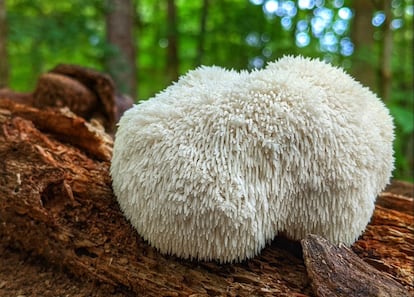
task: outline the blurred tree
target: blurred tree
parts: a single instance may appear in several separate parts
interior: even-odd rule
[[[177,81],[179,74],[179,69],[178,46],[178,39],[177,20],[177,16],[176,9],[175,0],[167,0],[167,27],[168,25],[167,32],[167,55],[166,72],[170,81]]]
[[[0,0],[0,88],[8,86],[9,67],[7,47],[7,30],[6,13],[6,9],[5,0]]]
[[[133,31],[134,27],[135,11],[131,0],[107,0],[106,27],[106,31],[107,41],[111,46],[105,60],[108,71],[112,76],[121,92],[129,94],[132,98],[136,98],[137,90],[136,59],[136,51],[134,35]]]
[[[391,26],[392,16],[392,7],[391,0],[382,0],[382,9],[384,13],[385,18],[383,26],[383,34],[381,50],[381,57],[380,80],[380,92],[382,99],[386,102],[390,100],[392,83],[392,67],[391,63],[392,59],[393,35]]]
[[[368,1],[353,1],[354,16],[351,35],[355,50],[353,57],[353,60],[351,72],[359,81],[368,86],[373,90],[377,92],[377,72],[375,63],[376,59],[372,59],[372,55],[375,55],[374,50],[375,41],[374,38],[374,28],[372,25],[372,20],[375,9],[374,2],[370,0]]]
[[[199,31],[198,40],[197,50],[197,54],[195,62],[195,65],[198,66],[202,64],[203,55],[204,55],[206,28],[209,6],[209,0],[203,0],[202,3]]]

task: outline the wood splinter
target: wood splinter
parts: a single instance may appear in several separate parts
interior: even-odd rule
[[[320,236],[310,235],[307,238],[302,240],[303,255],[308,274],[311,280],[312,286],[315,293],[318,297],[331,296],[345,297],[354,296],[360,296],[403,297],[407,297],[407,292],[404,287],[383,273],[366,263],[360,258],[350,249],[342,245],[338,247],[331,244]]]

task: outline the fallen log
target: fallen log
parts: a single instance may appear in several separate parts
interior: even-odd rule
[[[79,277],[92,279],[145,296],[324,296],[316,288],[331,286],[313,276],[321,274],[307,263],[314,263],[320,255],[313,253],[302,253],[301,244],[278,237],[255,258],[241,263],[225,264],[182,260],[175,257],[162,255],[148,245],[131,227],[122,215],[111,190],[111,181],[108,173],[110,148],[104,134],[87,133],[82,136],[67,135],[67,114],[57,109],[49,109],[47,117],[54,119],[53,126],[43,124],[39,117],[45,111],[5,100],[0,100],[0,226],[0,240],[9,246],[30,252],[46,259],[50,263],[64,267]],[[363,259],[357,266],[343,267],[342,275],[358,275],[360,268],[373,269],[399,292],[403,292],[408,296],[414,293],[412,264],[414,256],[413,215],[413,198],[407,194],[396,194],[388,191],[380,195],[372,221],[366,231],[347,254],[341,255],[350,263],[354,263],[356,255]],[[329,249],[328,245],[311,238],[306,239],[312,244],[319,243],[322,249]],[[72,115],[73,122],[88,126],[84,120]],[[94,153],[94,143],[109,155]],[[79,138],[88,137],[87,146],[79,144]],[[377,276],[366,279],[374,286],[378,280]],[[354,287],[347,296],[360,296]],[[412,193],[412,185],[408,184],[403,192]]]
[[[99,72],[95,70],[75,65],[60,64],[47,73],[42,74],[38,79],[35,90],[30,93],[20,93],[7,89],[0,89],[0,99],[9,99],[16,102],[35,107],[39,109],[50,107],[67,107],[75,114],[89,121],[97,121],[106,129],[104,130],[112,135],[115,130],[115,125],[125,110],[131,107],[133,103],[132,98],[117,93],[114,83],[111,77],[104,73]]]

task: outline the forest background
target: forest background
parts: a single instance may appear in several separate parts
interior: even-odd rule
[[[5,87],[21,92],[32,91],[35,87],[38,76],[60,63],[76,64],[108,72],[114,79],[120,92],[129,94],[136,102],[147,99],[177,80],[180,75],[200,65],[216,65],[239,70],[261,68],[267,63],[288,54],[316,57],[341,67],[377,94],[385,102],[394,118],[396,129],[395,151],[396,163],[394,178],[413,181],[414,168],[413,77],[413,22],[414,6],[412,0],[301,0],[297,1],[279,0],[106,0],[66,0],[62,1],[40,0],[0,0],[0,88]]]

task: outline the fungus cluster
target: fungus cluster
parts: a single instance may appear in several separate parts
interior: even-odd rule
[[[342,70],[317,60],[289,56],[269,64],[263,70],[238,72],[217,67],[202,67],[189,72],[156,96],[133,107],[121,117],[115,139],[111,171],[114,192],[123,212],[141,236],[161,252],[185,258],[226,262],[243,260],[254,256],[281,231],[292,239],[300,239],[311,233],[320,235],[335,243],[352,244],[365,228],[373,212],[375,198],[389,181],[393,167],[393,123],[388,111],[380,100],[370,91],[354,80]]]

